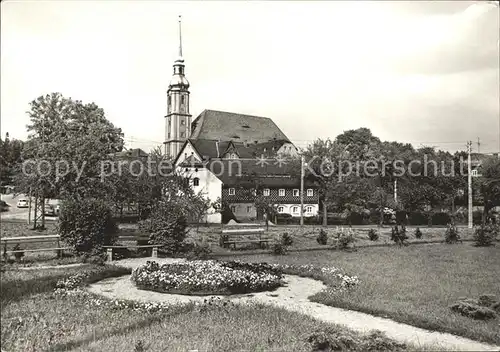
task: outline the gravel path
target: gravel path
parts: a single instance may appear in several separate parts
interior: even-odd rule
[[[354,311],[327,306],[309,301],[308,297],[326,288],[322,282],[308,278],[286,275],[285,279],[286,285],[271,292],[263,292],[244,295],[231,296],[230,300],[235,303],[260,303],[267,304],[308,315],[321,321],[344,325],[356,331],[365,332],[375,329],[385,332],[388,337],[417,346],[430,346],[452,350],[471,351],[500,351],[500,347],[482,343],[447,333],[435,332],[396,322],[392,320]],[[123,276],[117,278],[107,279],[94,284],[89,287],[89,291],[113,299],[125,299],[150,302],[169,302],[173,303],[202,302],[208,296],[191,296],[159,293],[137,289],[132,283],[129,276]],[[149,258],[129,259],[115,262],[120,265],[133,268],[146,262]],[[161,264],[181,261],[183,259],[157,259]]]

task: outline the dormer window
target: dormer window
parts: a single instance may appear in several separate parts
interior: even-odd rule
[[[199,178],[194,178],[193,181],[193,186],[199,186],[199,180],[200,182]]]
[[[229,188],[229,194],[230,196],[235,195],[235,188]]]
[[[270,194],[270,189],[264,189],[263,192],[264,197],[265,196],[269,196]]]

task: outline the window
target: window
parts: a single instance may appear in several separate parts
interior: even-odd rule
[[[265,196],[269,196],[270,194],[270,189],[264,189],[263,192],[264,197]]]
[[[475,169],[473,170],[472,171],[472,176],[477,176],[478,175],[478,171],[479,170]]]
[[[283,213],[284,212],[284,208],[285,207],[282,206],[278,207],[278,211],[279,213]]]
[[[235,189],[233,188],[229,188],[229,195],[235,195]]]
[[[307,196],[310,197],[314,195],[313,189],[307,189]]]
[[[168,105],[170,108],[171,102],[171,96],[168,96]]]
[[[299,189],[293,189],[293,196],[296,197],[300,195],[300,193]]]
[[[279,189],[279,196],[285,196],[285,189]]]
[[[181,96],[181,104],[185,104],[185,96],[183,96],[185,95]]]
[[[250,213],[252,209],[252,206],[247,206],[247,213]]]
[[[193,186],[199,186],[199,178],[194,178],[193,181]]]
[[[236,206],[231,206],[231,212],[234,213],[236,212]]]
[[[294,206],[292,209],[293,214],[294,213],[298,213],[299,211],[299,207],[298,206]]]
[[[306,213],[312,213],[312,206],[307,206],[306,209]]]
[[[185,120],[183,119],[181,119],[181,125],[185,125]]]
[[[184,138],[185,136],[185,132],[181,132],[180,135],[181,138]]]

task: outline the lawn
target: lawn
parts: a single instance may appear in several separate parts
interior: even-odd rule
[[[56,269],[33,271],[7,270],[2,277],[2,310],[1,343],[3,349],[10,351],[44,351],[67,350],[96,351],[185,351],[189,350],[212,351],[237,351],[241,350],[262,351],[303,351],[312,350],[307,338],[317,331],[328,333],[332,341],[354,341],[356,347],[362,350],[379,347],[380,339],[363,337],[345,328],[320,322],[308,317],[281,309],[258,305],[245,306],[213,304],[201,305],[190,304],[158,310],[142,310],[109,301],[105,305],[103,300],[89,294],[85,296],[62,295],[54,293],[55,283],[60,279],[79,273],[94,272],[87,282],[110,276],[123,275],[125,271],[119,268],[90,266],[84,268]],[[392,343],[389,339],[383,343]]]
[[[320,266],[332,265],[344,269],[347,273],[358,276],[361,282],[358,287],[347,295],[338,295],[323,293],[315,295],[312,299],[323,304],[355,310],[392,318],[397,321],[429,329],[448,332],[486,342],[500,344],[500,318],[488,321],[474,320],[459,315],[450,311],[449,306],[462,297],[477,298],[480,294],[491,293],[500,297],[500,246],[484,248],[475,247],[468,243],[452,245],[437,244],[402,247],[387,247],[363,248],[351,253],[339,251],[323,251],[291,253],[284,256],[256,255],[245,255],[234,258],[249,261],[289,264],[310,264]]]

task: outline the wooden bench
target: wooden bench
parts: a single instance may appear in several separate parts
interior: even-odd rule
[[[3,258],[7,260],[9,254],[31,252],[56,251],[58,256],[62,256],[64,250],[69,250],[71,247],[61,247],[60,242],[60,235],[46,235],[44,236],[35,236],[13,237],[0,238],[0,244],[3,248]],[[45,248],[25,249],[11,250],[6,249],[8,245],[18,245],[32,243],[46,243],[48,242],[54,242],[58,244],[55,247]]]
[[[118,237],[118,242],[135,242],[135,244],[129,244],[131,245],[125,244],[117,245],[103,246],[107,251],[107,261],[112,263],[113,259],[113,249],[146,248],[152,248],[152,258],[158,258],[158,249],[159,245],[152,245],[148,244],[144,245],[137,244],[143,241],[149,241],[149,235],[140,234],[136,234],[130,233],[132,234],[120,234]]]
[[[221,243],[223,248],[229,248],[232,244],[235,250],[236,248],[236,244],[243,243],[259,243],[261,248],[271,240],[268,238],[262,238],[265,233],[265,229],[260,227],[250,227],[253,225],[243,225],[236,228],[230,228],[222,229],[221,236]],[[239,237],[250,236],[258,236],[258,239],[245,239],[243,240],[230,238],[234,236],[234,237],[239,236]]]

